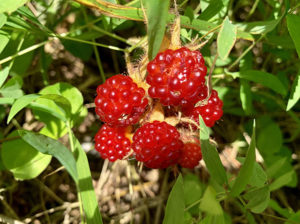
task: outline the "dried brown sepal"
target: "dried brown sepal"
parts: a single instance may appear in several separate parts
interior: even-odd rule
[[[181,17],[177,16],[174,21],[174,24],[172,26],[170,34],[171,32],[171,42],[169,48],[170,49],[175,50],[181,48],[180,32],[181,32],[180,22],[180,18]]]

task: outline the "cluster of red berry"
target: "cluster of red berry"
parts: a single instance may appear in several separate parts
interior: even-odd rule
[[[199,123],[199,115],[201,115],[205,123],[208,127],[212,127],[216,121],[220,119],[223,113],[222,108],[223,104],[215,90],[208,94],[208,89],[205,83],[205,78],[207,71],[203,57],[199,51],[192,51],[185,47],[174,50],[167,50],[157,55],[147,66],[147,72],[146,83],[135,83],[131,77],[123,75],[116,75],[106,80],[106,82],[97,88],[97,96],[95,100],[96,112],[100,118],[105,123],[95,136],[95,148],[100,154],[102,158],[112,161],[133,156],[139,161],[149,168],[165,168],[173,165],[178,164],[186,168],[194,168],[202,158],[200,143],[197,137],[196,129],[192,122],[189,124],[188,120]],[[150,119],[155,109],[159,103],[164,119],[158,120]],[[177,118],[177,122],[170,124],[167,118],[174,116]],[[201,102],[201,106],[196,106]],[[189,119],[181,119],[184,117]]]

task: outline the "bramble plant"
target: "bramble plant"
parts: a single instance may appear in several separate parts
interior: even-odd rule
[[[201,224],[210,223],[300,223],[299,185],[300,87],[300,3],[296,0],[265,1],[193,0],[8,0],[0,3],[0,128],[0,198],[0,223],[92,223]]]

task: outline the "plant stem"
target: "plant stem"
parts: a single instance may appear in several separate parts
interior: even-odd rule
[[[34,45],[18,52],[15,54],[5,58],[0,61],[0,64],[2,64],[12,60],[19,56],[23,55],[32,51],[40,47],[41,47],[46,44],[49,40],[45,41],[44,41],[40,43]]]
[[[256,43],[260,41],[264,36],[265,35],[261,35],[258,40],[252,42],[252,43],[239,57],[230,65],[228,69],[229,71],[238,63],[239,63],[240,60],[254,47]]]
[[[97,43],[95,43],[91,41],[83,40],[68,36],[59,35],[55,35],[55,37],[62,39],[65,39],[74,41],[83,43],[92,45],[97,46],[103,47],[106,48],[113,50],[119,51],[123,51],[123,52],[126,50],[117,47],[103,44]]]

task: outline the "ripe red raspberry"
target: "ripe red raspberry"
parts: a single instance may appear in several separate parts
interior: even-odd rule
[[[205,77],[207,70],[204,60],[200,52],[196,51],[192,51],[184,47],[176,50],[171,50],[169,49],[159,54],[148,64],[147,68],[148,74],[146,79],[147,83],[151,86],[148,91],[149,95],[153,98],[158,98],[163,105],[174,105],[174,106],[183,104],[185,101],[196,102],[205,81]]]
[[[111,127],[106,124],[104,124],[95,136],[95,148],[100,154],[103,159],[107,159],[112,162],[113,162],[118,159],[122,159],[129,153],[131,144],[130,140],[125,136],[125,128],[115,128]]]
[[[202,158],[202,154],[200,146],[200,143],[196,143],[188,142],[189,143],[185,143],[183,148],[182,150],[182,154],[180,158],[179,163],[182,167],[192,169],[199,164],[199,162]]]
[[[106,80],[104,84],[98,86],[97,91],[97,96],[95,100],[96,108],[96,112],[99,116],[101,120],[105,122],[111,126],[118,126],[122,127],[134,124],[138,122],[141,116],[144,112],[149,101],[145,97],[145,93],[144,89],[138,87],[133,81],[130,77],[122,75],[116,75]]]
[[[138,129],[135,133],[133,137],[133,142],[132,147],[135,153],[136,159],[139,161],[144,162],[145,166],[152,168],[166,168],[177,163],[181,153],[181,150],[183,146],[183,142],[179,139],[180,135],[176,128],[172,126],[165,122],[155,121],[151,123],[147,123]]]
[[[199,115],[201,115],[206,125],[206,126],[211,127],[215,124],[215,122],[221,118],[223,114],[222,108],[223,104],[222,100],[219,99],[217,91],[213,90],[212,89],[211,95],[208,101],[207,105],[195,107],[191,113],[191,118],[195,120],[198,124],[199,122]]]

